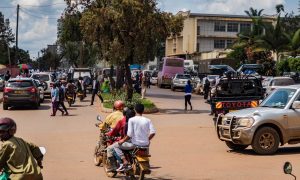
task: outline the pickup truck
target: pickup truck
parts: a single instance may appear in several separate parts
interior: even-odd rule
[[[244,77],[240,76],[231,78],[225,77],[221,78],[215,87],[210,92],[211,97],[210,97],[213,108],[213,111],[216,118],[220,114],[225,114],[229,112],[238,110],[252,107],[256,107],[259,105],[259,101],[264,98],[264,90],[260,79],[256,77],[252,76],[246,76]]]
[[[282,146],[287,143],[290,144],[295,144],[300,143],[300,85],[293,85],[291,86],[283,87],[278,89],[273,92],[256,108],[249,108],[240,110],[223,115],[219,115],[215,122],[216,132],[219,139],[225,142],[228,147],[233,150],[242,150],[251,145],[254,151],[259,154],[265,155],[274,154],[278,149],[280,144]]]

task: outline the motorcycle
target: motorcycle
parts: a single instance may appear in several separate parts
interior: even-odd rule
[[[150,166],[150,161],[149,157],[151,157],[151,155],[149,155],[149,148],[147,147],[137,147],[132,150],[124,151],[124,154],[126,158],[130,164],[131,168],[125,168],[124,171],[119,172],[115,169],[111,171],[108,171],[108,166],[112,164],[112,163],[116,165],[116,167],[120,166],[119,162],[114,157],[114,162],[109,162],[108,158],[107,157],[107,153],[106,148],[110,145],[114,143],[116,139],[115,137],[105,136],[105,132],[101,132],[103,137],[103,142],[98,142],[96,147],[95,150],[94,157],[95,165],[99,166],[102,164],[103,167],[107,176],[110,177],[115,177],[118,173],[122,174],[131,179],[136,179],[136,175],[137,176],[139,180],[143,180],[146,174],[150,174],[151,173]],[[101,122],[95,125],[98,127],[102,123],[101,118],[100,116],[97,116],[97,120]]]
[[[77,93],[77,97],[81,100],[79,101],[83,101],[84,97],[84,93],[79,91]]]
[[[66,93],[66,99],[69,105],[69,107],[73,106],[71,105],[75,103],[74,99],[74,95],[69,93]]]

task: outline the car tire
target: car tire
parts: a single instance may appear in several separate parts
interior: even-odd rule
[[[174,85],[173,87],[171,84],[171,90],[174,91],[175,91]]]
[[[8,110],[8,106],[9,107],[6,103],[3,103],[3,110]]]
[[[249,146],[247,145],[234,144],[233,142],[227,141],[225,143],[229,149],[230,147],[231,150],[240,151],[241,151],[247,148]]]
[[[275,153],[278,149],[280,141],[280,138],[278,133],[274,128],[268,127],[263,127],[259,129],[258,129],[254,136],[252,143],[252,147],[254,151],[258,154],[265,155],[270,155]]]
[[[40,103],[43,103],[44,101],[44,96],[41,100],[40,98]]]
[[[38,109],[39,105],[39,103],[35,103],[33,106],[34,109]]]

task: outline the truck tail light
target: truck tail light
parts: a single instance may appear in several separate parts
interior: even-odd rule
[[[4,89],[4,93],[8,93],[14,91],[10,88],[6,87]]]

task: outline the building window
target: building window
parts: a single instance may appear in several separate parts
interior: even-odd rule
[[[238,23],[228,23],[227,26],[227,32],[238,32]]]
[[[197,26],[197,35],[200,35],[200,26]]]
[[[214,40],[214,48],[217,49],[224,49],[225,47],[225,40]]]
[[[199,52],[200,52],[200,44],[198,42],[196,46],[196,51]]]
[[[226,24],[223,22],[215,22],[214,29],[214,31],[225,32],[226,28]]]
[[[247,32],[251,31],[251,24],[249,23],[241,23],[240,26],[240,32]]]
[[[233,40],[232,39],[228,39],[226,42],[226,48],[231,48],[231,47],[233,44]]]

